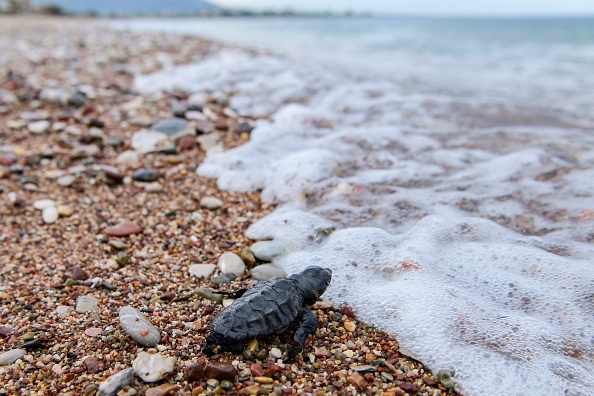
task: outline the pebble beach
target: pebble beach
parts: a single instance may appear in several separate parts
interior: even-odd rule
[[[259,193],[237,193],[218,190],[215,180],[199,176],[195,171],[209,150],[229,149],[249,141],[251,128],[261,115],[241,114],[229,107],[230,97],[220,92],[188,93],[181,88],[166,95],[142,96],[132,90],[135,75],[153,72],[167,66],[195,63],[221,48],[221,44],[189,36],[112,30],[102,20],[2,17],[0,23],[0,210],[0,395],[252,395],[310,394],[457,395],[449,372],[432,373],[419,362],[407,356],[394,338],[362,322],[348,305],[337,307],[321,300],[311,308],[318,316],[319,329],[293,363],[283,363],[282,357],[291,343],[292,333],[252,340],[242,355],[227,353],[210,356],[202,355],[210,317],[231,301],[217,299],[210,291],[232,291],[279,274],[282,269],[266,263],[266,252],[250,250],[254,242],[245,236],[246,227],[271,212],[273,206],[261,202]]]

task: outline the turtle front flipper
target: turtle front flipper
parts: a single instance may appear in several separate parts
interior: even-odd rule
[[[214,293],[221,295],[223,295],[231,298],[236,299],[240,298],[247,292],[248,288],[245,288],[234,291],[228,292],[221,291],[217,291]]]
[[[302,351],[305,345],[308,335],[315,334],[316,328],[317,330],[318,320],[315,314],[307,308],[303,308],[299,316],[302,321],[300,325],[295,334],[294,339],[298,344],[296,347],[290,348],[287,352],[286,358],[284,360],[285,362],[289,362],[293,360],[298,353]]]

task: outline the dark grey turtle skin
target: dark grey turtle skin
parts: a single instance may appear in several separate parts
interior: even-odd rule
[[[317,316],[306,307],[313,304],[324,292],[331,281],[332,273],[330,269],[314,266],[310,266],[301,272],[290,276],[286,279],[274,278],[256,283],[253,287],[232,293],[238,299],[212,319],[210,325],[210,334],[206,340],[206,345],[201,352],[208,354],[213,354],[212,346],[217,345],[221,346],[222,351],[229,351],[235,353],[242,353],[248,340],[252,338],[269,335],[281,332],[286,329],[297,320],[301,322],[293,339],[299,344],[287,352],[286,361],[292,360],[303,348],[309,334],[314,334],[317,328]]]

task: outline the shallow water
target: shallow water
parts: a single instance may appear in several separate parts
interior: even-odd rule
[[[122,24],[134,29],[161,29],[205,35],[273,51],[269,54],[227,48],[199,64],[169,68],[136,79],[136,89],[148,95],[176,87],[192,91],[236,91],[232,105],[245,112],[273,114],[271,121],[260,121],[248,143],[231,151],[210,153],[197,172],[217,179],[220,188],[244,191],[262,190],[262,200],[281,204],[273,214],[253,225],[248,232],[256,239],[283,238],[292,240],[295,250],[275,260],[291,273],[316,262],[333,269],[334,280],[326,295],[333,303],[349,302],[361,319],[385,329],[432,370],[453,370],[459,387],[466,395],[483,395],[497,388],[502,394],[587,394],[594,385],[594,266],[594,167],[594,95],[594,25],[591,20],[324,19],[265,20],[258,19],[126,21]],[[326,237],[328,226],[339,229]]]

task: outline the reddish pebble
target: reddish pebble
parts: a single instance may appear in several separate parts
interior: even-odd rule
[[[78,266],[75,266],[68,271],[67,270],[66,275],[74,280],[78,280],[82,281],[87,279],[88,278],[88,274],[83,269]]]
[[[105,175],[112,179],[116,181],[121,181],[124,179],[124,175],[116,168],[110,165],[105,164],[101,164],[100,166],[101,170],[105,173]]]
[[[146,336],[149,332],[151,330],[144,328],[146,329],[142,329],[141,328],[140,333],[142,336]]]
[[[136,224],[128,221],[124,221],[114,226],[108,227],[103,230],[103,234],[104,233],[111,236],[125,236],[141,232],[141,228]]]
[[[88,336],[92,337],[96,337],[102,334],[102,329],[100,328],[89,328],[85,330],[85,334]]]
[[[257,364],[258,363],[254,363],[250,366],[250,370],[253,376],[262,376],[264,375],[264,371],[261,365]]]
[[[344,385],[345,384],[340,381],[333,381],[332,384],[336,389],[341,389]]]
[[[189,383],[197,382],[201,381],[204,377],[204,372],[206,363],[204,358],[199,358],[197,363],[191,365],[186,368],[185,372],[186,378]]]
[[[162,385],[152,388],[148,389],[145,394],[147,396],[172,396],[176,394],[177,394],[177,392],[181,387],[178,385],[166,384],[162,384]]]
[[[95,357],[87,357],[83,362],[86,368],[87,372],[91,374],[95,374],[101,372],[103,369],[105,365],[106,364]]]
[[[0,336],[8,338],[10,335],[14,333],[14,331],[12,328],[4,326],[0,326]]]
[[[197,147],[197,142],[195,137],[186,135],[187,136],[183,136],[178,140],[177,147],[180,151],[189,150],[193,149],[193,148]]]
[[[236,374],[236,370],[234,366],[230,363],[222,362],[224,363],[218,363],[212,362],[207,365],[205,372],[207,378],[213,378],[219,380],[219,381],[224,380],[231,380],[235,378]]]
[[[358,372],[353,372],[352,375],[348,376],[347,378],[347,382],[354,385],[360,389],[366,388],[367,382]]]

